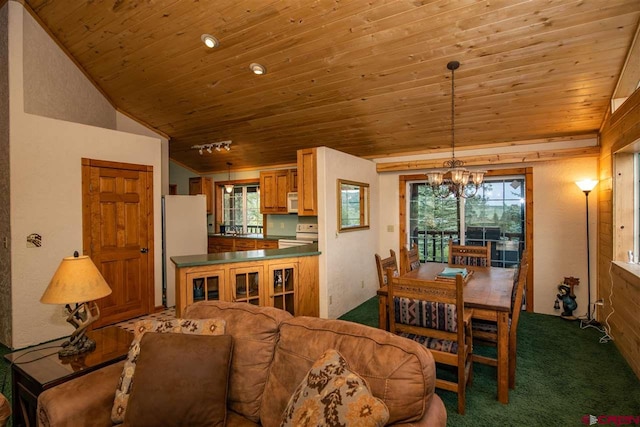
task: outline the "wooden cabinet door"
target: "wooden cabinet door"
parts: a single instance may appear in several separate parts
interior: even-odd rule
[[[204,194],[206,197],[206,206],[207,214],[213,214],[213,194],[212,179],[204,177],[193,177],[189,179],[189,194],[191,195]]]
[[[288,180],[289,176],[288,170],[284,170],[280,171],[277,171],[275,176],[276,182],[276,209],[277,213],[287,213],[287,195],[289,188]]]
[[[212,253],[231,252],[235,250],[234,245],[234,240],[232,237],[210,236],[208,238],[208,253]]]
[[[298,216],[317,216],[318,212],[317,205],[317,161],[316,148],[297,150],[298,176],[297,174],[298,184]]]
[[[154,309],[153,214],[152,198],[153,190],[153,172],[151,166],[126,164],[86,159],[82,159],[83,212],[83,238],[84,254],[89,255],[100,271],[113,291],[110,295],[97,301],[102,317],[92,325],[98,327],[148,314]]]
[[[240,238],[236,238],[234,243],[235,251],[240,251],[255,250],[256,248],[256,239]]]
[[[264,305],[264,299],[263,268],[261,264],[257,266],[232,268],[229,269],[229,285],[227,288],[230,293],[232,302],[246,302],[251,304],[260,306]]]
[[[261,213],[287,213],[287,194],[289,187],[289,183],[288,179],[289,175],[289,170],[276,170],[278,171],[260,172],[260,199]]]
[[[218,269],[214,269],[196,273],[187,273],[187,281],[185,300],[185,307],[199,301],[215,301],[226,300],[224,295],[225,287],[225,270],[222,268]]]
[[[288,172],[289,176],[288,177],[289,192],[298,192],[298,188],[297,169],[290,169]]]
[[[277,193],[277,189],[275,173],[271,172],[260,172],[260,209],[263,214],[276,212],[277,206],[277,202],[276,197]]]
[[[278,241],[274,240],[258,239],[257,242],[257,249],[277,249],[278,247]]]
[[[298,283],[298,264],[293,261],[288,263],[269,263],[267,282],[267,290],[268,294],[267,305],[287,311],[293,315],[297,315],[296,308],[296,290]]]

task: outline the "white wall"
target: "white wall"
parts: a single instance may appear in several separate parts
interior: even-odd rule
[[[561,310],[553,310],[553,304],[558,291],[557,287],[566,277],[571,276],[580,278],[580,285],[574,289],[577,299],[578,307],[573,315],[585,315],[587,311],[587,255],[585,194],[576,186],[575,181],[586,179],[598,179],[598,158],[582,158],[577,159],[549,162],[534,166],[533,180],[534,186],[534,311],[538,313],[553,314],[560,314]],[[597,188],[589,195],[589,222],[591,281],[591,294],[592,302],[596,300],[597,279]]]
[[[378,232],[380,225],[378,210],[374,207],[379,206],[379,193],[378,176],[375,163],[321,146],[318,150],[318,201],[319,249],[322,253],[319,260],[320,268],[319,274],[320,288],[320,316],[324,318],[336,318],[340,316],[375,295],[379,286],[375,266],[374,255],[378,247]],[[338,233],[337,214],[337,179],[345,179],[370,184],[370,229]]]
[[[199,176],[199,175],[175,162],[170,160],[169,163],[169,175],[168,180],[169,184],[175,184],[177,187],[177,195],[189,195],[189,178]]]
[[[162,157],[160,139],[24,113],[24,97],[25,73],[23,67],[23,28],[23,23],[30,18],[18,2],[9,2],[9,126],[11,245],[12,339],[7,345],[18,348],[69,335],[73,328],[65,322],[61,306],[40,304],[39,300],[61,259],[72,254],[74,250],[82,251],[82,216],[81,157],[119,162],[153,165],[154,208],[155,294],[156,304],[161,304],[161,249],[160,204]],[[33,232],[41,235],[43,244],[38,248],[26,248],[26,237]]]
[[[579,306],[575,314],[579,315],[586,314],[587,289],[586,218],[584,193],[576,186],[575,181],[588,178],[595,179],[598,175],[597,158],[579,158],[575,159],[517,165],[517,167],[533,166],[534,216],[534,311],[538,313],[559,314],[553,307],[558,284],[567,276],[580,277],[581,285],[575,289]],[[380,218],[378,254],[388,254],[389,249],[393,249],[399,254],[399,206],[397,202],[389,203],[390,200],[397,201],[399,196],[399,175],[420,173],[420,170],[419,171],[384,173],[380,175],[380,194],[386,195],[379,200],[378,208]],[[592,301],[595,300],[596,279],[597,203],[597,190],[589,196],[590,211],[591,269]],[[511,165],[506,165],[491,169],[507,168]],[[388,231],[387,226],[393,227],[393,231]]]
[[[161,156],[162,160],[161,169],[161,195],[169,194],[169,141],[166,137],[162,136],[125,115],[117,111],[116,120],[116,129],[120,131],[135,134],[149,136],[153,138],[158,138],[161,142]]]

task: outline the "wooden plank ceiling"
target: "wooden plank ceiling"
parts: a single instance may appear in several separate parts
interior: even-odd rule
[[[199,172],[227,171],[226,161],[238,169],[295,163],[296,149],[324,145],[365,158],[422,152],[451,146],[451,83],[446,64],[453,59],[462,63],[455,75],[455,127],[456,147],[565,137],[595,133],[601,125],[640,19],[640,0],[453,0],[315,0],[25,0],[54,36],[118,109],[170,136],[170,158]],[[190,146],[232,139],[231,151],[200,155]],[[213,34],[220,42],[219,48],[207,49],[200,40],[203,33]],[[266,75],[254,76],[248,69],[254,61],[267,67]]]

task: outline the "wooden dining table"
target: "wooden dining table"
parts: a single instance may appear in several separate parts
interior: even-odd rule
[[[464,289],[464,302],[465,308],[473,309],[472,318],[495,321],[497,325],[497,390],[498,400],[502,403],[508,403],[508,396],[509,386],[508,382],[509,362],[509,321],[511,306],[511,298],[516,268],[482,267],[468,266],[468,270],[473,272],[466,283]],[[448,265],[441,263],[423,263],[418,269],[405,273],[402,277],[432,281]],[[379,303],[379,327],[388,331],[388,289],[386,285],[378,289]]]

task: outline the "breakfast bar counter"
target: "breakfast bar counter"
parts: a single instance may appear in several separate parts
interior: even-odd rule
[[[223,264],[252,261],[270,260],[284,258],[312,256],[320,255],[317,243],[295,247],[279,249],[263,249],[243,251],[228,252],[183,256],[174,256],[170,258],[177,268]]]
[[[288,311],[294,315],[319,316],[319,299],[318,244],[300,246],[280,249],[263,249],[170,257],[176,268],[176,316],[180,317],[187,306],[199,301],[216,300],[247,303],[263,306],[271,306]]]

